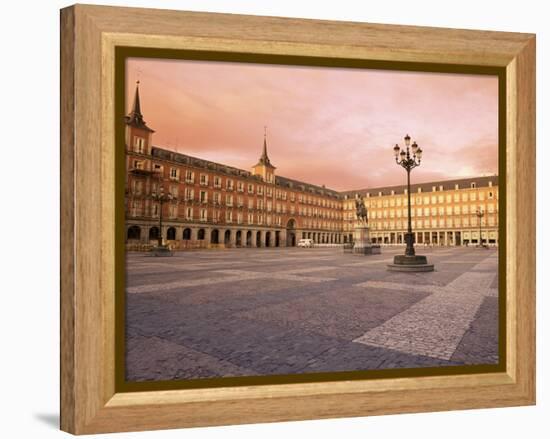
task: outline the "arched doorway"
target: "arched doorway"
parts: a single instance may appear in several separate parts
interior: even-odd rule
[[[191,229],[189,228],[185,228],[183,231],[183,240],[190,240],[191,238]],[[200,230],[203,230],[203,239],[204,237],[204,230],[202,229]]]
[[[252,245],[252,233],[251,231],[247,231],[246,236],[246,245],[247,247],[251,247]]]
[[[260,247],[262,246],[261,237],[261,233],[259,230],[256,234],[256,247]]]
[[[198,240],[204,240],[205,238],[205,230],[203,229],[199,229],[197,237]]]
[[[239,247],[242,245],[242,233],[239,229],[236,233],[236,246]]]
[[[267,231],[265,237],[265,245],[266,247],[270,247],[271,243],[271,232]]]
[[[128,228],[127,235],[127,240],[140,240],[141,236],[141,230],[139,226],[132,226]]]
[[[286,245],[292,247],[296,246],[296,234],[295,227],[296,229],[296,224],[295,220],[291,218],[287,223],[286,228],[287,235],[286,242],[287,240]]]
[[[167,230],[167,240],[175,240],[176,238],[176,229],[173,227],[169,227]]]
[[[211,232],[211,240],[210,240],[212,244],[219,244],[219,232],[217,229],[213,229]]]
[[[231,242],[231,230],[226,230],[224,234],[224,244],[227,246],[229,246]]]
[[[159,237],[159,231],[158,227],[154,226],[155,227],[151,227],[149,231],[149,240],[157,240]]]

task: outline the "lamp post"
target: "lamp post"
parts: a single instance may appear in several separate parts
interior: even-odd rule
[[[434,266],[427,263],[427,257],[416,255],[414,247],[414,236],[412,231],[411,210],[411,199],[410,176],[412,170],[417,167],[420,166],[423,152],[416,142],[410,143],[411,139],[408,133],[404,138],[405,147],[401,148],[397,143],[393,148],[396,164],[402,167],[407,172],[408,223],[407,232],[405,235],[406,250],[404,255],[396,255],[394,258],[394,263],[387,265],[389,269],[395,271],[433,271]]]
[[[475,213],[475,214],[478,218],[479,222],[479,247],[484,247],[482,237],[482,219],[485,214],[485,212],[480,208],[478,208]]]
[[[170,256],[173,254],[168,247],[163,244],[162,226],[163,212],[163,205],[165,202],[173,200],[173,197],[171,193],[165,194],[164,187],[159,179],[159,191],[152,194],[152,198],[159,203],[159,233],[157,239],[157,246],[153,249],[155,256]]]

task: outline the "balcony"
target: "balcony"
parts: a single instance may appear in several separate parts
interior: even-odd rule
[[[150,176],[154,174],[155,174],[155,172],[150,170],[137,167],[133,167],[129,169],[129,173],[138,176]]]

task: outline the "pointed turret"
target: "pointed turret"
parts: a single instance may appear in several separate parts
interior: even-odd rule
[[[264,127],[264,136],[263,149],[262,154],[257,164],[252,167],[252,172],[254,175],[258,175],[262,177],[262,179],[268,183],[275,183],[275,178],[274,171],[276,168],[272,165],[268,156],[267,149],[267,136],[266,127]]]
[[[271,163],[267,153],[267,136],[266,127],[264,127],[264,134],[263,151],[258,163],[256,166],[266,166],[275,169],[275,168]]]
[[[141,111],[140,99],[139,90],[139,79],[136,83],[136,87],[134,96],[134,100],[131,112],[125,117],[126,124],[131,126],[153,132],[155,131],[147,126],[143,118]]]

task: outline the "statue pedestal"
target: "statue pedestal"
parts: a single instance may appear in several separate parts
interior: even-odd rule
[[[354,240],[353,253],[356,254],[368,255],[381,253],[379,245],[372,245],[369,235],[369,227],[365,224],[361,223],[356,225],[354,231]]]

